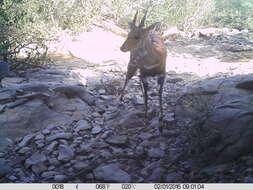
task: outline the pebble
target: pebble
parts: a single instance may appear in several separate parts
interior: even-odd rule
[[[55,166],[52,165],[48,167],[49,172],[50,171],[55,169]]]
[[[85,169],[89,167],[89,163],[81,161],[77,161],[74,165],[74,167],[73,165],[74,169],[79,170],[77,171]]]
[[[109,131],[105,131],[101,136],[102,139],[105,139],[109,137],[109,135],[113,132]]]
[[[247,177],[249,176],[245,177],[244,178],[244,182],[247,183],[253,183],[253,177]]]
[[[43,172],[48,170],[47,169],[47,168],[45,164],[40,162],[41,163],[35,164],[37,165],[32,165],[32,171],[37,175],[38,175]]]
[[[55,175],[59,174],[59,172],[53,171],[45,171],[47,172],[43,172],[41,175],[42,179],[43,178],[49,179],[54,178]]]
[[[140,146],[137,146],[135,150],[136,155],[140,156],[145,154],[145,152],[144,147]]]
[[[98,166],[94,171],[94,175],[97,180],[101,180],[107,182],[125,183],[127,183],[131,182],[131,176],[120,168],[118,164],[112,163],[113,164],[102,165]]]
[[[121,154],[125,151],[121,148],[111,147],[111,148],[113,152],[113,154]]]
[[[165,182],[168,183],[176,183],[183,182],[182,179],[182,174],[177,172],[172,172],[168,174],[165,176]]]
[[[4,157],[5,155],[5,153],[4,152],[0,152],[0,158]]]
[[[89,122],[85,120],[81,120],[77,122],[75,130],[76,131],[78,132],[82,130],[87,130],[92,128],[91,124],[87,123]]]
[[[93,135],[98,134],[102,131],[102,128],[97,126],[93,128],[92,127],[92,132],[91,132]]]
[[[99,94],[106,94],[106,90],[104,89],[100,89],[98,90]]]
[[[141,138],[143,140],[147,140],[153,137],[153,134],[147,133],[141,133],[140,135],[139,133],[139,138]]]
[[[160,167],[161,164],[158,162],[150,162],[152,163],[148,163],[146,167],[141,170],[141,174],[144,176],[148,176],[154,169]]]
[[[110,158],[112,155],[110,152],[105,150],[101,150],[100,153],[101,157],[106,158]]]
[[[42,140],[46,137],[42,134],[39,134],[35,136],[35,140]]]
[[[221,172],[221,173],[225,171],[227,169],[227,165],[225,164],[222,164],[218,165],[207,167],[201,170],[201,173],[207,175],[211,176],[216,174],[215,173]]]
[[[24,177],[24,173],[22,169],[20,168],[15,168],[14,171],[18,177]]]
[[[37,165],[37,164],[45,162],[47,159],[45,155],[38,152],[35,152],[32,156],[27,159],[26,158],[25,165],[27,168],[33,165]]]
[[[34,142],[36,143],[34,144],[36,144],[38,148],[41,148],[45,146],[44,141],[42,140],[38,140]]]
[[[49,153],[53,152],[55,148],[58,144],[58,142],[56,141],[54,141],[50,143],[46,149],[47,152]]]
[[[81,137],[76,137],[75,139],[79,141],[82,141],[83,138]]]
[[[49,163],[52,164],[52,165],[57,167],[58,166],[61,164],[59,160],[56,158],[52,158],[48,159]]]
[[[150,148],[152,149],[148,150],[148,156],[152,158],[160,158],[164,157],[165,153],[164,151],[159,148]]]
[[[70,146],[66,145],[60,145],[59,147],[59,151],[58,160],[61,161],[67,162],[68,161],[72,159],[74,155],[74,151]]]
[[[12,181],[18,180],[17,179],[17,177],[13,175],[12,175],[7,178]]]
[[[35,134],[30,134],[26,136],[25,136],[22,141],[18,144],[18,147],[23,147],[28,145],[28,144],[32,139],[33,137],[34,139]]]
[[[104,100],[108,101],[113,99],[113,96],[107,95],[100,95],[100,97],[103,101]]]
[[[175,121],[175,116],[174,112],[168,112],[170,113],[166,113],[164,117],[164,121],[168,122],[172,122]]]
[[[147,178],[149,182],[155,182],[162,181],[163,174],[166,170],[163,168],[159,167],[157,168],[156,168],[152,171],[151,175]]]
[[[70,133],[57,133],[57,134],[49,136],[50,137],[47,137],[46,141],[50,142],[58,139],[71,139],[72,138],[72,134]]]
[[[110,144],[115,145],[125,145],[127,142],[127,136],[112,136],[108,138],[105,140],[105,141]]]
[[[0,159],[0,178],[3,177],[8,174],[12,171],[12,168],[8,165],[4,159]]]
[[[48,129],[44,129],[42,132],[42,134],[46,135],[50,134],[50,131]]]
[[[29,147],[25,147],[21,148],[18,152],[19,154],[23,155],[30,151],[32,149]]]
[[[55,175],[54,177],[54,181],[57,182],[65,182],[66,181],[68,177],[65,175]]]
[[[59,141],[59,145],[60,144],[68,145],[68,141],[64,139],[60,139]]]

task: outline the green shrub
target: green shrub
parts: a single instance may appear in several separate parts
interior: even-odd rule
[[[149,8],[149,12],[147,20],[147,24],[153,23],[158,21],[162,23],[164,28],[175,25],[186,30],[202,26],[207,26],[228,27],[242,29],[253,29],[253,0],[141,0],[137,1],[131,0],[0,0],[0,46],[1,52],[9,52],[13,56],[23,48],[27,47],[31,44],[35,44],[40,48],[45,48],[45,41],[54,39],[56,33],[62,30],[68,30],[73,32],[77,32],[89,29],[89,26],[103,20],[113,20],[117,25],[126,26],[133,16],[138,9],[142,15],[145,9]]]

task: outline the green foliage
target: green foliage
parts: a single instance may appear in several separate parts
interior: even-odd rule
[[[249,29],[253,29],[253,11],[252,13],[253,7],[253,0],[216,0],[216,9],[213,19],[214,17],[214,23],[218,26],[227,26],[232,28],[243,29],[247,28]]]
[[[62,30],[68,30],[73,32],[77,32],[89,29],[91,24],[105,20],[113,20],[117,25],[127,26],[127,23],[132,19],[135,12],[139,10],[141,15],[147,8],[149,11],[147,25],[158,21],[162,23],[164,28],[177,25],[181,28],[186,30],[197,27],[204,26],[208,26],[229,27],[241,29],[253,29],[253,0],[141,0],[137,1],[133,0],[0,0],[0,46],[1,52],[9,52],[14,55],[22,49],[29,47],[33,47],[41,48],[45,48],[45,42],[54,38],[56,33]]]

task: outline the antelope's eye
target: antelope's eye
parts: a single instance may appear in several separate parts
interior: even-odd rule
[[[133,39],[137,40],[141,38],[138,36],[133,36]]]

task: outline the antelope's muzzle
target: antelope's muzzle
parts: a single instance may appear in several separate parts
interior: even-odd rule
[[[123,52],[127,52],[128,50],[124,45],[124,43],[120,48],[121,51]]]

